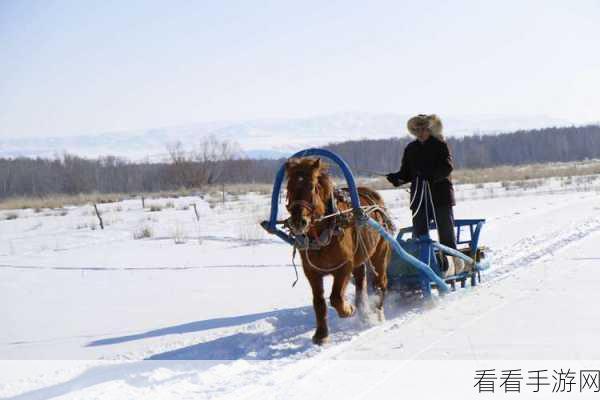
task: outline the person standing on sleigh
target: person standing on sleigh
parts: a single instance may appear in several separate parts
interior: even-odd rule
[[[420,114],[409,119],[407,123],[408,131],[416,138],[405,147],[400,170],[386,175],[387,180],[397,187],[410,182],[410,208],[413,215],[413,236],[418,237],[427,233],[431,222],[436,222],[440,244],[456,249],[453,208],[455,204],[454,190],[451,175],[453,168],[453,161],[451,153],[442,133],[443,127],[441,120],[434,114],[430,115]],[[449,266],[453,266],[455,270],[465,268],[459,261],[452,256],[453,262],[448,263],[443,262],[442,268],[447,271]]]

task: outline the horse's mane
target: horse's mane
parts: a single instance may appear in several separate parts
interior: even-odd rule
[[[320,160],[318,169],[315,169],[315,162],[318,160],[314,158],[302,158],[300,159],[292,159],[288,161],[288,172],[294,174],[311,172],[313,180],[316,176],[317,182],[315,190],[321,204],[326,210],[329,201],[346,203],[346,207],[352,207],[353,205],[349,203],[345,196],[339,196],[334,192],[335,188],[335,184],[328,172],[328,165]],[[360,186],[357,189],[361,204],[374,205],[379,205],[384,224],[388,230],[393,232],[395,229],[393,222],[386,214],[384,202],[382,198],[378,192],[368,187]],[[289,205],[293,189],[288,186],[286,199]],[[346,187],[341,190],[348,192]]]
[[[323,202],[326,202],[333,193],[335,186],[334,182],[329,175],[327,171],[328,165],[321,163],[321,167],[318,172],[319,173],[318,178],[318,185],[319,189],[318,192],[319,196]]]
[[[329,165],[321,160],[318,171],[314,171],[314,164],[317,158],[307,157],[303,158],[293,159],[289,160],[289,164],[294,172],[303,172],[312,171],[313,173],[317,172],[317,192],[321,201],[325,204],[327,203],[333,194],[335,189],[335,183],[328,172]],[[378,192],[370,188],[362,186],[357,187],[360,196],[370,200],[372,203],[383,204],[383,200]],[[288,202],[292,193],[288,189],[287,196]],[[343,190],[348,190],[344,188]]]

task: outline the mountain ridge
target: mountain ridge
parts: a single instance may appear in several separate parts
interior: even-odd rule
[[[35,137],[0,139],[0,157],[51,157],[66,152],[86,157],[112,155],[134,160],[147,158],[162,159],[167,157],[166,145],[179,141],[191,149],[205,137],[212,135],[221,140],[228,140],[239,144],[244,155],[251,158],[274,158],[283,157],[305,147],[322,146],[328,143],[368,138],[379,139],[406,135],[405,122],[411,116],[406,114],[350,112],[300,118],[202,122],[176,126],[103,133],[94,135]],[[473,134],[489,134],[527,129],[574,125],[571,121],[543,116],[509,116],[487,115],[448,117],[441,115],[444,122],[446,135],[455,137]]]

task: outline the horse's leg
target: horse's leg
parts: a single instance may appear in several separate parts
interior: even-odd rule
[[[355,311],[355,307],[348,303],[345,298],[344,293],[351,276],[351,271],[345,268],[337,270],[334,274],[334,280],[330,300],[331,305],[335,308],[338,314],[342,319],[353,315]]]
[[[368,309],[367,284],[366,271],[366,264],[362,264],[353,270],[353,274],[355,281],[356,294],[355,295],[355,305],[357,309],[360,316],[366,316]]]
[[[327,341],[328,337],[327,314],[327,305],[324,296],[323,277],[316,273],[309,273],[311,274],[306,274],[312,290],[313,296],[313,306],[315,314],[317,327],[312,339],[314,344],[321,345]]]
[[[385,319],[383,306],[387,289],[387,268],[391,254],[390,244],[381,238],[373,255],[371,261],[377,274],[375,283],[379,296],[376,307],[378,318],[381,322]]]

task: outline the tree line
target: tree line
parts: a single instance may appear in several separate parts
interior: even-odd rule
[[[110,156],[88,159],[69,154],[53,158],[0,158],[0,198],[23,196],[44,196],[52,194],[107,193],[133,193],[166,191],[182,189],[201,188],[207,185],[225,183],[271,183],[277,170],[284,160],[258,159],[241,158],[239,149],[235,144],[210,137],[205,139],[193,150],[189,151],[180,143],[168,146],[169,160],[162,162],[132,162],[121,158]],[[477,135],[447,139],[452,151],[456,168],[471,168],[551,162],[561,162],[600,158],[600,125],[539,129],[492,135]],[[341,155],[357,173],[396,171],[399,167],[404,147],[412,138],[407,137],[376,140],[355,140],[332,144],[326,147]]]
[[[600,158],[600,125],[588,125],[577,127],[557,127],[489,135],[475,135],[458,138],[446,138],[453,156],[455,168],[480,168],[504,165],[520,165],[538,163],[575,161]],[[388,172],[398,170],[401,162],[404,147],[413,139],[407,136],[403,138],[394,138],[378,140],[362,140],[350,141],[329,145],[328,148],[341,155],[353,169],[359,170]]]

